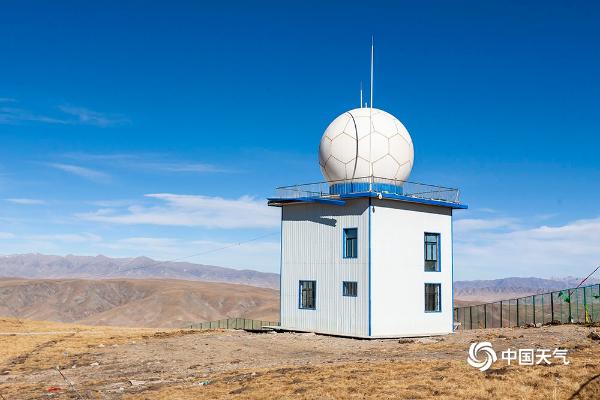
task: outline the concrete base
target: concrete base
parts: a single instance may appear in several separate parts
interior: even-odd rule
[[[413,338],[434,337],[441,336],[445,336],[453,333],[454,332],[432,333],[415,334],[405,335],[400,334],[396,335],[364,336],[360,335],[349,335],[336,333],[332,332],[318,331],[310,331],[293,328],[290,328],[278,326],[266,326],[262,328],[267,328],[275,331],[288,332],[311,333],[322,335],[341,337],[347,338],[362,339],[390,339]]]

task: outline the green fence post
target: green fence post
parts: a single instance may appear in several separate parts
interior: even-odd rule
[[[595,297],[594,296],[594,291],[592,288],[592,320],[594,320],[595,322],[594,315],[595,315],[594,312],[595,311],[594,302]],[[598,286],[595,288],[599,289],[597,291],[598,294],[596,295],[600,296],[600,285],[599,283]],[[600,303],[600,297],[598,299]]]
[[[519,300],[517,297],[516,302],[516,325],[518,328],[519,324]]]
[[[597,293],[598,298],[597,301],[598,299],[597,303],[600,303],[600,282],[596,288],[597,290],[598,295]],[[595,308],[592,308],[592,314],[594,313]],[[594,318],[592,315],[592,320]],[[592,290],[592,294],[594,293]],[[592,302],[594,301],[592,298]]]
[[[535,301],[535,295],[532,296],[532,300],[533,316],[532,314],[533,319],[533,323],[535,326],[536,322]]]
[[[583,297],[584,315],[584,323],[588,323],[588,317],[587,302],[586,291],[586,287],[584,287],[583,290]]]
[[[580,299],[579,301],[580,290],[578,289],[576,289],[576,302],[577,300],[576,309],[576,314],[577,314],[575,322],[579,322],[581,321],[580,316]]]
[[[554,309],[554,303],[553,296],[553,292],[551,292],[550,294],[550,298],[551,316],[551,322],[555,320]]]
[[[542,305],[541,303],[542,315],[542,324],[546,323],[545,322],[545,317],[544,300],[544,296],[542,293],[541,299]]]
[[[569,300],[568,305],[568,310],[569,314],[568,319],[568,323],[572,323],[573,322],[572,313],[572,294],[571,290],[568,290],[568,296]]]
[[[564,301],[560,301],[560,305],[561,323],[564,323]]]

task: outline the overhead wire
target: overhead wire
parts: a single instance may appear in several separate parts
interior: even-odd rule
[[[241,241],[224,246],[197,253],[190,255],[168,260],[158,261],[145,265],[138,266],[126,269],[120,269],[115,272],[109,272],[102,274],[98,274],[90,276],[92,277],[100,277],[110,275],[119,274],[136,270],[155,267],[159,265],[168,263],[177,262],[188,259],[216,252],[235,247],[239,246],[278,234],[280,232],[272,232],[267,234],[266,234],[242,241]],[[135,262],[136,258],[134,258],[124,265],[126,265]]]

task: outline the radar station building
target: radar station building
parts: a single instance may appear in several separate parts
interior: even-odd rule
[[[380,109],[362,107],[345,112],[334,119],[323,134],[319,148],[319,163],[325,182],[279,187],[276,196],[268,199],[269,206],[281,207],[281,329],[365,338],[375,338],[441,335],[453,332],[453,240],[452,221],[454,210],[468,208],[460,202],[458,189],[408,182],[413,165],[414,153],[412,139],[403,124],[392,115]]]

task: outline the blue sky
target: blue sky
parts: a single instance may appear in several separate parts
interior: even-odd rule
[[[368,81],[370,35],[376,40],[375,105],[399,117],[412,135],[415,148],[415,165],[410,180],[458,187],[470,210],[457,213],[455,228],[455,275],[457,279],[533,276],[586,275],[600,260],[599,160],[600,82],[599,74],[600,6],[591,2],[327,2],[272,2],[205,4],[198,2],[20,2],[4,4],[0,25],[0,253],[103,254],[114,256],[145,255],[163,260],[182,257],[268,234],[251,244],[192,258],[196,262],[277,272],[279,260],[278,211],[266,208],[265,201],[275,186],[322,180],[317,161],[318,142],[329,121],[357,104],[359,83]]]

